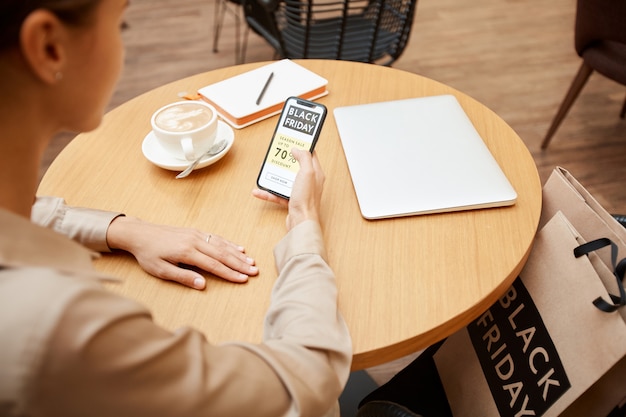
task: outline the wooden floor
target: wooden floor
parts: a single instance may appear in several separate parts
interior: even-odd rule
[[[420,0],[409,44],[404,54],[393,67],[420,74],[447,84],[475,98],[493,110],[515,129],[533,154],[543,182],[556,165],[566,167],[612,213],[626,213],[626,121],[618,118],[626,89],[598,74],[593,75],[546,151],[540,151],[539,145],[580,64],[573,48],[573,30],[575,0]],[[127,50],[125,69],[111,103],[112,108],[139,94],[165,83],[197,73],[234,64],[235,15],[227,15],[217,54],[212,51],[215,0],[132,0],[126,19],[129,27],[124,34]],[[273,60],[273,52],[257,35],[249,34],[247,62]],[[60,135],[52,142],[41,173],[72,136]],[[382,372],[374,372],[379,382],[389,376],[393,367],[383,367]]]

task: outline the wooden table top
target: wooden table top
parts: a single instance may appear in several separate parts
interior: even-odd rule
[[[342,61],[309,60],[297,62],[329,80],[329,95],[318,100],[330,109],[316,150],[327,178],[322,205],[323,228],[331,267],[336,273],[339,292],[339,307],[350,328],[354,346],[353,371],[379,365],[423,348],[455,332],[489,307],[511,284],[525,263],[537,228],[541,207],[541,184],[533,158],[520,138],[500,117],[475,100],[454,89],[419,75],[386,67]],[[122,278],[121,282],[106,284],[109,289],[137,300],[149,307],[157,323],[171,329],[189,325],[202,331],[212,344],[232,340],[260,342],[263,320],[277,274],[271,249],[285,235],[285,210],[250,196],[278,116],[236,131],[232,148],[220,161],[181,180],[174,179],[176,173],[153,165],[142,155],[142,142],[150,130],[150,117],[157,108],[179,99],[179,92],[195,92],[198,88],[265,64],[255,63],[219,69],[176,81],[139,96],[108,113],[98,130],[77,136],[60,154],[43,177],[38,194],[64,197],[70,205],[121,211],[153,222],[195,228],[222,236],[244,246],[262,271],[245,284],[235,284],[213,277],[202,292],[149,277],[129,254],[105,255],[94,263],[97,269]],[[372,221],[365,220],[361,216],[332,112],[334,107],[441,94],[454,94],[517,192],[519,198],[515,206]]]

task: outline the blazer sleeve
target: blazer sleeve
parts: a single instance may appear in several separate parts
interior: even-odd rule
[[[54,296],[55,289],[69,287],[58,283],[45,291],[47,301],[53,300],[63,307],[55,330],[47,341],[47,349],[35,379],[37,388],[30,397],[36,399],[32,413],[45,410],[51,415],[77,416],[86,415],[94,417],[116,415],[151,416],[281,416],[323,416],[335,407],[349,375],[352,347],[347,327],[337,308],[337,291],[334,274],[324,259],[324,248],[320,229],[316,222],[305,222],[293,229],[274,249],[279,270],[265,322],[263,340],[260,344],[236,343],[212,345],[197,331],[185,328],[172,333],[154,324],[148,311],[135,302],[93,287],[63,292],[63,296]]]
[[[52,197],[37,197],[31,212],[31,221],[37,224],[54,230],[80,243],[90,249],[97,252],[110,252],[106,239],[107,230],[112,220],[123,214],[116,212],[111,212],[100,210],[74,207],[68,206],[62,198]]]

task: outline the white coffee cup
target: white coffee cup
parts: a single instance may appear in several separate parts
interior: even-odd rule
[[[191,161],[199,157],[211,147],[216,140],[218,121],[216,110],[210,104],[200,101],[188,101],[173,102],[154,112],[151,118],[151,124],[153,132],[158,142],[167,153],[179,159]]]

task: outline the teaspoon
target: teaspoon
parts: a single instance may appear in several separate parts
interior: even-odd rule
[[[195,160],[183,171],[176,176],[177,179],[184,178],[188,176],[202,159],[208,156],[212,156],[220,153],[225,148],[227,144],[226,140],[221,140],[221,141],[213,145],[210,149]]]

